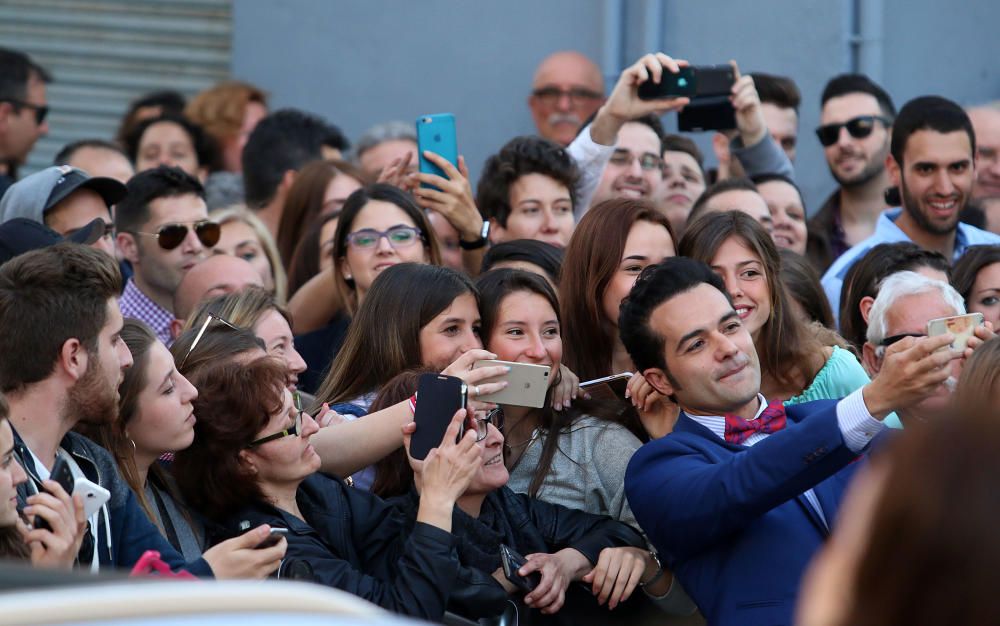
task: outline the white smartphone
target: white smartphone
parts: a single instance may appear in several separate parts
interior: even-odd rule
[[[88,519],[94,515],[103,505],[109,501],[111,495],[109,491],[85,478],[76,478],[73,495],[81,495],[83,500],[85,517]]]
[[[927,336],[934,336],[949,333],[954,335],[955,339],[950,346],[952,350],[962,352],[966,349],[969,338],[973,336],[976,328],[984,325],[984,317],[982,313],[973,313],[969,314],[933,319],[927,323]]]
[[[474,363],[473,368],[496,366],[507,366],[511,370],[506,374],[483,382],[497,382],[501,380],[508,380],[508,386],[496,393],[469,398],[498,404],[539,408],[544,406],[545,400],[549,385],[551,366],[492,360],[481,360]]]

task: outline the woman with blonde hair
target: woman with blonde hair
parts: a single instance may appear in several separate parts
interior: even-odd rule
[[[279,304],[287,301],[287,276],[274,240],[264,223],[243,205],[237,205],[210,212],[210,219],[221,225],[221,237],[213,249],[214,254],[227,254],[247,260],[258,272],[266,288],[273,293]]]

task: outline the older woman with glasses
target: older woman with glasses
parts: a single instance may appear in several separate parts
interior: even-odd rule
[[[200,393],[194,402],[196,413],[212,417],[196,422],[194,444],[177,455],[174,468],[176,478],[190,505],[232,534],[263,523],[287,529],[288,550],[278,576],[305,579],[348,591],[392,611],[440,622],[460,568],[451,531],[453,507],[479,465],[479,452],[473,432],[455,443],[464,410],[455,415],[442,443],[422,463],[424,481],[412,531],[406,534],[404,520],[379,498],[351,487],[328,475],[318,473],[321,461],[309,440],[319,430],[316,421],[296,407],[292,394],[286,387],[284,367],[271,357],[247,364],[208,365],[191,376]]]

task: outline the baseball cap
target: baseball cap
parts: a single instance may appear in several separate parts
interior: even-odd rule
[[[23,253],[57,244],[63,241],[68,241],[88,245],[97,240],[104,233],[104,222],[101,218],[97,218],[67,238],[61,237],[58,233],[41,223],[24,217],[18,217],[0,224],[0,265]]]
[[[78,189],[90,189],[99,194],[109,208],[123,199],[127,193],[125,185],[114,179],[103,177],[91,177],[82,170],[66,165],[48,167],[24,178],[11,186],[0,201],[0,219],[4,222],[21,216],[42,223],[46,212]]]

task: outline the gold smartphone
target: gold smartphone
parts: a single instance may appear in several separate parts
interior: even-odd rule
[[[952,350],[962,352],[966,349],[969,338],[973,336],[976,327],[984,325],[984,317],[982,313],[972,313],[970,314],[932,319],[927,324],[927,336],[934,336],[949,333],[954,335],[955,339],[950,346]]]
[[[473,368],[496,366],[506,366],[511,369],[506,374],[483,382],[498,382],[502,380],[508,380],[508,386],[496,393],[469,398],[476,400],[504,405],[522,406],[540,408],[544,406],[546,396],[549,386],[551,367],[546,365],[540,365],[494,360],[481,360],[474,363]]]

